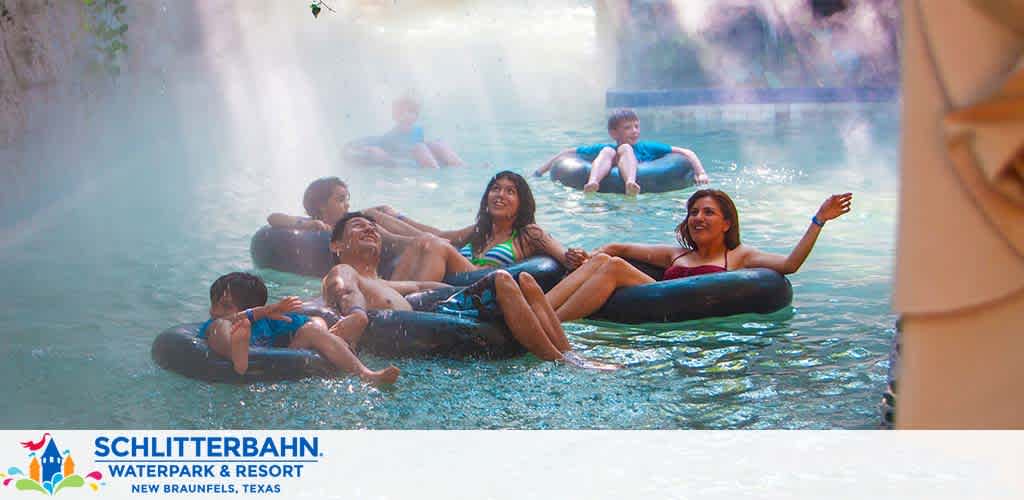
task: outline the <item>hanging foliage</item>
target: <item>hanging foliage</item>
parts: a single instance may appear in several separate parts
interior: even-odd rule
[[[124,0],[82,0],[87,16],[84,25],[84,30],[92,35],[96,59],[89,64],[92,70],[104,71],[112,76],[116,76],[120,74],[119,60],[122,53],[126,51],[128,47],[125,41],[125,34],[128,28],[125,18],[127,10]]]

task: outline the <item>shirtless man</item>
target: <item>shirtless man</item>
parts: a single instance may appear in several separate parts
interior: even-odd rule
[[[411,306],[403,295],[448,285],[439,282],[419,281],[385,281],[377,273],[381,247],[381,235],[374,220],[361,213],[353,212],[340,219],[334,229],[331,240],[331,250],[337,255],[339,263],[323,278],[322,291],[325,303],[345,315],[348,321],[369,324],[365,309],[411,310]],[[617,365],[605,365],[587,361],[574,354],[554,311],[548,303],[541,288],[528,273],[521,273],[518,282],[506,271],[496,271],[493,276],[493,294],[503,317],[517,318],[506,324],[516,340],[540,359],[548,361],[562,360],[590,368],[615,369]],[[356,333],[348,335],[345,339],[354,346],[365,328],[352,328]],[[474,285],[467,290],[479,290],[484,287]]]

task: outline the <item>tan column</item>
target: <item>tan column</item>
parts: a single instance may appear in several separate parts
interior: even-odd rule
[[[903,317],[903,347],[895,416],[898,428],[1024,428],[1024,184],[1019,161],[1024,153],[1024,84],[1024,57],[1024,0],[904,0],[901,206],[894,307]]]

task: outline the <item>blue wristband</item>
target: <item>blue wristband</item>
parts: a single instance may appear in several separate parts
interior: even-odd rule
[[[247,309],[245,312],[246,318],[249,320],[250,324],[254,324],[256,320],[255,321],[254,313],[251,309]]]
[[[816,215],[813,215],[811,221],[812,223],[820,227],[824,227],[825,223],[825,222],[818,219]]]

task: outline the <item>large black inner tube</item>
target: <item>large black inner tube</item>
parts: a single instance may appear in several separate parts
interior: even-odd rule
[[[502,322],[482,322],[469,318],[462,318],[447,314],[413,311],[370,311],[370,323],[359,342],[359,350],[383,357],[435,357],[454,358],[477,357],[492,359],[513,357],[524,354],[526,350],[513,336]]]
[[[159,334],[154,341],[151,350],[152,357],[159,366],[188,377],[211,382],[234,383],[248,383],[266,381],[292,380],[310,377],[331,377],[341,373],[330,363],[314,351],[279,348],[250,347],[248,369],[245,375],[237,375],[230,360],[213,352],[205,340],[196,337],[202,323],[191,323],[173,327]]]
[[[523,354],[527,351],[512,335],[504,323],[487,321],[430,312],[437,303],[446,299],[462,288],[456,287],[445,287],[405,297],[416,310],[404,311],[372,310],[368,312],[370,322],[359,341],[358,346],[359,352],[368,352],[381,357],[435,357],[454,358],[479,357],[491,359],[513,357]],[[307,302],[300,313],[323,318],[329,326],[341,318],[334,310],[325,306],[320,297]]]
[[[277,228],[264,225],[252,238],[250,248],[251,256],[256,267],[273,269],[322,279],[334,265],[334,258],[329,249],[330,233],[325,231],[308,231],[289,228]],[[565,270],[556,260],[548,256],[535,256],[505,268],[516,277],[522,272],[529,272],[538,282],[544,290],[549,290],[564,276]],[[466,286],[494,271],[493,269],[482,269],[476,271],[450,274],[442,281],[457,286]],[[396,265],[400,254],[391,246],[385,246],[382,250],[382,256],[378,271],[382,277],[390,276]]]
[[[672,153],[650,162],[641,162],[638,166],[637,181],[641,186],[643,192],[666,192],[684,189],[694,184],[694,171],[689,159],[680,154]],[[564,156],[555,161],[550,171],[551,178],[567,186],[582,190],[589,177],[592,163],[573,154]],[[604,193],[625,193],[625,185],[618,168],[614,167],[606,178],[601,181],[598,191]]]
[[[330,249],[330,231],[312,231],[268,226],[264,226],[253,235],[250,245],[251,257],[256,267],[265,268],[313,277],[322,278],[336,264]],[[378,271],[381,276],[390,276],[400,255],[391,245],[384,245],[382,249],[381,261]]]
[[[517,280],[520,273],[527,272],[536,280],[543,290],[547,291],[554,287],[566,274],[565,268],[555,259],[546,255],[538,255],[515,263],[502,269],[510,273]],[[496,271],[498,269],[488,268],[474,271],[446,275],[443,281],[448,284],[455,286],[467,286]]]
[[[370,136],[350,141],[343,146],[342,153],[343,158],[349,163],[354,165],[361,166],[409,167],[418,168],[419,166],[416,161],[412,156],[411,152],[388,151],[391,157],[392,163],[382,163],[370,155],[363,152],[359,148],[367,145],[380,147],[379,141],[381,136]]]
[[[476,357],[492,359],[518,356],[527,352],[502,322],[485,322],[438,313],[414,311],[369,311],[370,322],[359,341],[358,351],[388,358],[431,357],[457,358]],[[250,347],[247,374],[237,375],[230,360],[213,352],[205,340],[197,337],[201,323],[189,323],[170,328],[156,336],[151,349],[151,356],[159,366],[191,378],[218,383],[247,383],[299,379],[309,377],[330,377],[344,374],[315,351],[272,347]],[[322,318],[331,326],[339,319],[337,313],[317,299],[306,303],[301,313]],[[442,289],[441,295],[454,293],[458,288]]]
[[[777,311],[791,304],[792,298],[792,288],[788,279],[774,270],[755,268],[702,275],[618,289],[600,309],[589,318],[632,324],[674,322],[747,313],[765,314]]]

